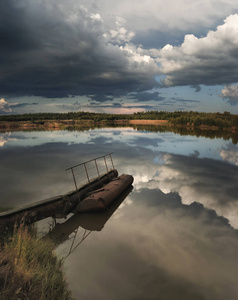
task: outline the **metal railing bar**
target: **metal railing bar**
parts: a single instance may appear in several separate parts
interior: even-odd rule
[[[112,165],[113,170],[114,168],[114,166],[113,161],[111,155],[112,154],[109,154],[110,156],[111,161]]]
[[[105,164],[107,172],[108,172],[108,169],[105,157],[104,158]]]
[[[76,165],[68,168],[65,170],[70,170],[71,169],[82,165],[87,163],[98,159],[103,158],[105,159],[105,157],[110,155],[114,153],[112,152],[110,153],[109,153],[105,155],[92,159],[82,163]]]
[[[77,191],[77,188],[78,190],[77,185],[74,173],[73,169],[71,169],[73,177],[74,183]]]
[[[84,162],[84,166],[87,177],[89,184],[90,182],[90,181],[87,169],[85,164]]]
[[[71,167],[66,169],[67,170],[71,170],[76,190],[78,190],[78,188],[76,180],[76,176],[77,176],[78,182],[84,182],[87,180],[90,185],[90,180],[95,179],[95,175],[97,175],[97,178],[101,178],[102,172],[102,168],[104,171],[106,166],[106,170],[107,174],[110,170],[114,169],[114,165],[113,163],[112,156],[111,156],[113,152],[101,156],[90,160],[89,160]],[[111,166],[109,170],[108,163],[108,155],[109,157],[109,163],[111,159],[111,163],[112,167]],[[75,169],[75,173],[73,168],[79,167],[81,166],[81,170]],[[100,163],[96,161],[100,159],[101,159]],[[82,178],[78,179],[78,176]]]
[[[97,159],[94,159],[96,168],[97,170],[98,176],[100,179],[100,175],[98,167],[96,160]]]

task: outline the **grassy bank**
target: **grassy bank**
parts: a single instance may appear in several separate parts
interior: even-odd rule
[[[13,233],[14,234],[5,238],[1,241],[0,256],[0,300],[18,299],[61,300],[73,299],[68,289],[66,281],[64,277],[62,260],[59,260],[55,255],[53,250],[54,246],[51,242],[39,240],[36,236],[36,232],[22,227]]]

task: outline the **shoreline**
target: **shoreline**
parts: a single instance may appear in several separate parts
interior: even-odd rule
[[[220,130],[228,131],[234,134],[238,133],[236,126],[226,127],[219,128],[218,126],[202,125],[196,126],[188,124],[184,125],[180,124],[173,124],[168,121],[170,120],[161,120],[139,119],[132,119],[106,120],[97,121],[91,120],[74,120],[46,120],[24,121],[0,121],[0,132],[18,131],[37,130],[57,130],[80,129],[85,129],[100,126],[111,126],[115,125],[118,126],[122,125],[125,126],[127,125],[132,127],[138,125],[144,126],[148,125],[153,126],[160,126],[167,127],[171,129],[176,128],[180,128],[190,130],[212,131],[222,131]]]
[[[100,121],[88,120],[47,120],[41,121],[43,120],[31,121],[0,121],[0,131],[4,131],[25,130],[37,129],[50,130],[62,130],[75,127],[82,128],[94,126],[113,125],[155,125],[168,126],[169,120],[130,120],[122,119],[120,120],[116,120],[110,121],[104,120]]]

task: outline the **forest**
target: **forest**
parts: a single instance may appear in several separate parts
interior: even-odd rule
[[[79,112],[57,113],[34,113],[26,114],[4,115],[0,115],[0,121],[10,122],[27,121],[36,122],[50,120],[55,120],[59,121],[64,120],[91,120],[95,122],[102,122],[100,121],[112,122],[116,120],[168,120],[171,125],[178,125],[198,127],[202,125],[211,126],[216,126],[220,128],[238,126],[238,115],[228,112],[220,113],[218,112],[214,113],[210,113],[190,111],[177,111],[173,112],[161,111],[156,111],[138,112],[131,114],[116,114],[96,113],[80,111]]]

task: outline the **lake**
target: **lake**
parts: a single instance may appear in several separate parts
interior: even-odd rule
[[[67,220],[62,220],[54,227],[51,219],[39,222],[39,233],[42,237],[51,229],[57,240],[57,254],[64,259],[67,278],[74,297],[78,299],[116,300],[127,299],[139,300],[148,299],[228,300],[238,299],[238,260],[237,256],[238,244],[238,146],[231,139],[200,137],[178,134],[164,130],[160,131],[138,130],[128,127],[116,127],[79,131],[37,131],[0,133],[0,206],[9,208],[66,193],[75,188],[71,172],[64,170],[78,163],[112,152],[114,164],[119,173],[131,174],[134,178],[133,189],[116,201],[112,207],[104,213],[69,216]]]

